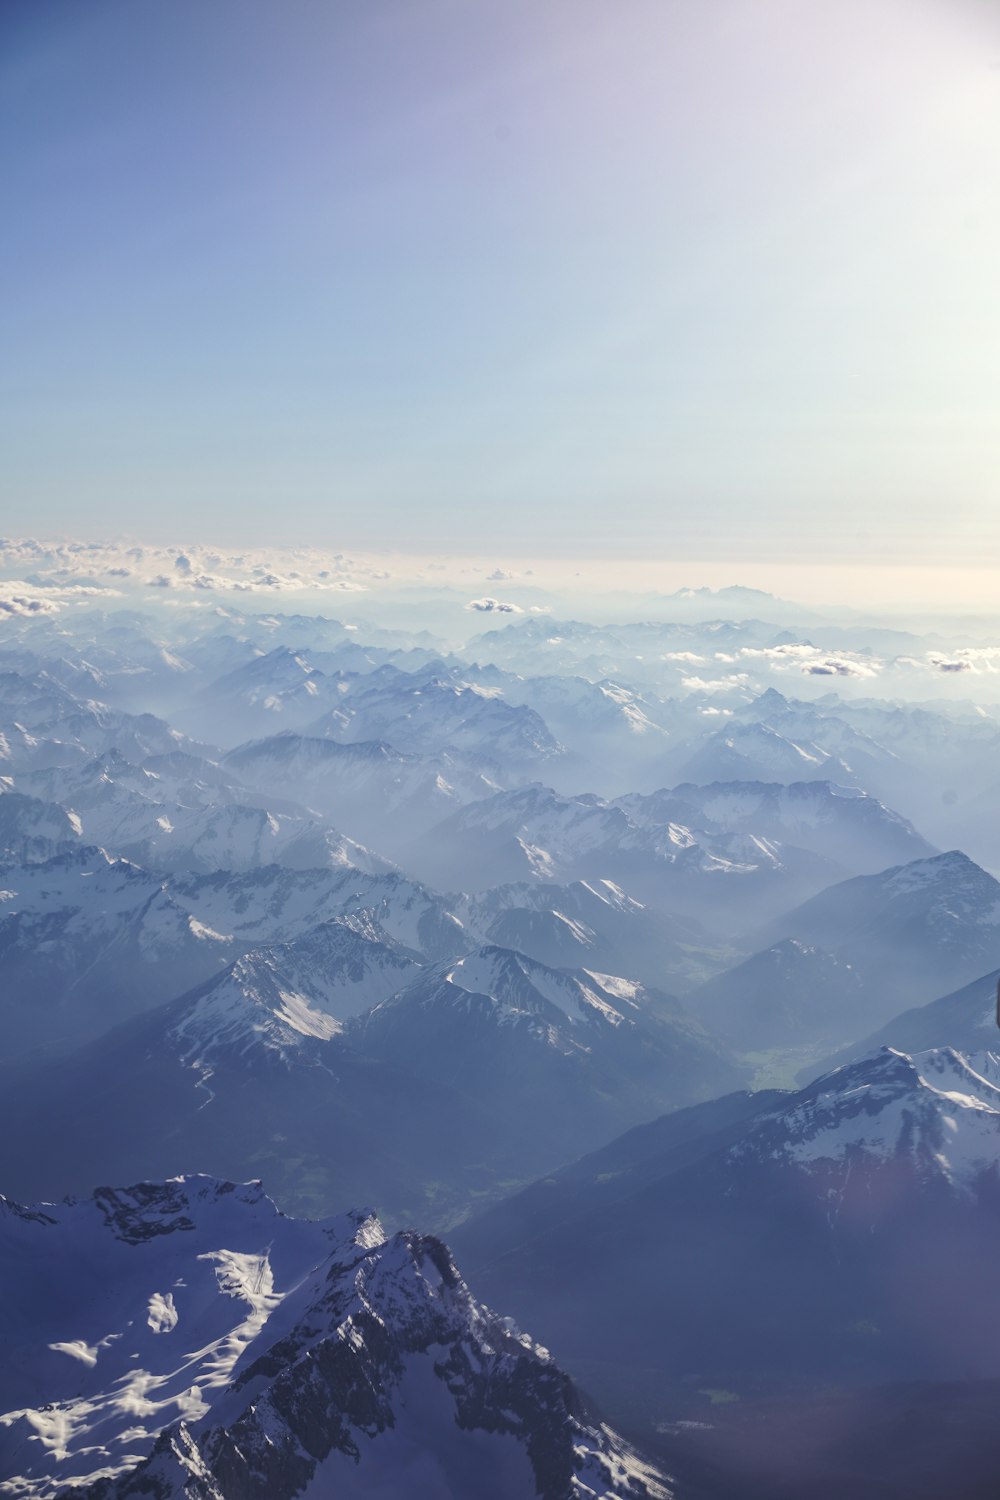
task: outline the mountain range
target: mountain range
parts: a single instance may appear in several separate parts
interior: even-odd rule
[[[240,585],[182,550],[127,556],[113,582],[124,608],[103,608],[99,550],[30,544],[32,610],[0,615],[0,1291],[0,1493],[95,1500],[268,1500],[349,1495],[437,1500],[674,1496],[679,1500],[984,1500],[996,1491],[1000,1313],[993,1285],[1000,1216],[1000,1063],[993,1049],[1000,935],[996,754],[1000,732],[991,635],[915,634],[864,619],[802,614],[752,590],[646,596],[651,618],[599,621],[549,613],[550,593],[484,568],[473,589],[328,586],[340,619],[257,592],[293,585],[262,558]]]
[[[514,952],[490,946],[435,964],[390,938],[370,914],[357,914],[314,927],[286,943],[250,951],[189,993],[141,1014],[59,1059],[22,1060],[6,1069],[0,1101],[0,1175],[16,1197],[31,1199],[85,1191],[102,1169],[121,1179],[172,1174],[191,1156],[229,1177],[266,1172],[283,1207],[325,1212],[364,1191],[396,1225],[411,1214],[434,1227],[451,1222],[467,1203],[498,1195],[504,1182],[525,1181],[642,1118],[734,1086],[746,1077],[738,1061],[676,1002],[627,979],[584,971],[555,970]],[[26,1132],[33,1144],[27,1155],[18,1144]]]

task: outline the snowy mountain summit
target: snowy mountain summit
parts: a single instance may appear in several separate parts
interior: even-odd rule
[[[49,1497],[67,1489],[108,1500],[141,1494],[163,1500],[281,1500],[294,1495],[407,1496],[409,1500],[476,1494],[487,1499],[669,1496],[659,1478],[609,1429],[589,1417],[572,1384],[543,1348],[473,1299],[441,1241],[407,1231],[387,1237],[375,1216],[361,1212],[317,1223],[285,1217],[256,1185],[191,1177],[98,1191],[92,1199],[26,1208],[0,1199],[0,1236],[7,1275],[0,1296],[8,1353],[0,1379],[0,1460],[7,1495]]]
[[[1000,1056],[988,1051],[966,1056],[950,1048],[938,1048],[911,1056],[887,1046],[874,1054],[828,1074],[794,1096],[789,1105],[761,1121],[732,1154],[772,1154],[776,1159],[812,1169],[834,1168],[848,1173],[852,1168],[894,1166],[912,1171],[920,1180],[949,1186],[963,1195],[973,1195],[984,1186],[984,1178],[1000,1186]]]

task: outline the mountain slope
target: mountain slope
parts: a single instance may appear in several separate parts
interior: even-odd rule
[[[588,968],[636,979],[656,989],[699,972],[698,945],[706,940],[695,925],[649,909],[609,879],[598,879],[561,885],[549,882],[523,882],[495,887],[455,903],[455,911],[473,938],[516,950],[555,968]]]
[[[856,1035],[866,1022],[867,995],[861,978],[850,964],[823,950],[792,939],[786,939],[703,984],[689,997],[692,1010],[734,1048],[746,1052],[827,1045],[839,1038]]]
[[[634,821],[643,826],[674,822],[716,835],[743,833],[804,850],[829,860],[852,874],[875,873],[900,862],[933,855],[936,851],[907,821],[874,797],[851,786],[811,780],[787,784],[763,781],[716,782],[708,785],[681,784],[646,796],[634,794],[616,799]]]
[[[284,733],[236,747],[223,758],[222,765],[244,783],[264,791],[279,785],[298,801],[321,814],[356,841],[386,850],[395,859],[411,839],[418,838],[452,809],[496,791],[496,783],[455,754],[423,757],[399,751],[382,741],[372,741],[344,744],[330,738]]]
[[[300,868],[338,865],[385,871],[394,867],[357,843],[342,836],[283,797],[258,793],[240,786],[211,763],[179,751],[172,755],[154,756],[137,766],[115,751],[78,764],[17,775],[16,788],[70,808],[82,839],[158,871],[189,871],[246,870],[277,862]]]
[[[738,1066],[699,1024],[666,995],[651,993],[635,982],[586,970],[555,970],[511,950],[486,945],[458,959],[430,967],[405,989],[377,1007],[350,1032],[353,1044],[367,1056],[413,1072],[429,1084],[449,1083],[467,1092],[495,1118],[498,1139],[516,1144],[518,1158],[534,1155],[541,1143],[553,1163],[667,1108],[709,1097],[744,1080]]]
[[[827,950],[856,970],[871,996],[870,1024],[888,1019],[909,1002],[934,999],[943,992],[973,979],[1000,963],[1000,883],[961,852],[953,851],[836,884],[770,924],[759,936],[762,947],[787,938]]]
[[[251,950],[192,996],[184,1015],[172,1034],[186,1055],[201,1069],[209,1070],[217,1056],[228,1058],[242,1049],[251,1057],[261,1045],[279,1054],[297,1047],[302,1037],[328,1039],[341,1033],[346,1019],[364,1013],[414,979],[421,967],[420,957],[392,942],[367,914],[338,918],[321,924],[291,943]]]
[[[792,738],[761,722],[746,724],[731,722],[708,737],[676,770],[680,781],[698,784],[746,781],[775,782],[831,781],[847,786],[859,784],[859,778],[844,759],[809,738]]]
[[[835,878],[841,868],[825,856],[807,849],[777,844],[755,834],[705,826],[694,828],[656,816],[657,796],[609,802],[590,794],[566,797],[539,783],[473,801],[436,825],[430,836],[400,853],[400,861],[437,885],[479,893],[499,883],[595,881],[609,879],[658,911],[723,932],[781,909],[793,891],[818,890]]]
[[[58,805],[9,789],[4,779],[0,777],[0,865],[40,863],[66,852],[80,841],[81,827],[79,818]]]
[[[39,864],[7,866],[0,870],[0,1011],[3,1033],[2,1057],[9,1058],[43,1045],[76,1046],[125,1019],[218,972],[237,952],[232,941],[198,920],[171,898],[159,879],[125,860],[109,858],[102,850],[81,846]]]
[[[997,1017],[997,1000],[1000,972],[998,968],[951,993],[925,1005],[913,1007],[895,1016],[876,1032],[841,1049],[829,1059],[810,1068],[806,1077],[810,1078],[883,1047],[914,1053],[936,1048],[950,1047],[960,1052],[974,1054],[1000,1045]]]

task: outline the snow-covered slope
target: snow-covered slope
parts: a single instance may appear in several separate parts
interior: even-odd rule
[[[240,940],[246,946],[291,941],[333,917],[368,911],[391,938],[404,947],[434,957],[455,953],[468,944],[461,925],[445,898],[398,873],[369,874],[353,868],[297,869],[270,866],[246,873],[172,877],[166,884],[172,900],[191,914],[195,921]]]
[[[616,799],[635,824],[645,828],[678,823],[707,834],[744,834],[819,855],[852,874],[874,873],[907,860],[928,856],[936,852],[907,821],[873,797],[853,787],[843,787],[827,781],[807,781],[788,784],[771,782],[724,782],[701,786],[686,783],[646,796],[634,794]]]
[[[686,761],[676,767],[680,781],[704,784],[729,781],[796,782],[812,780],[833,781],[841,785],[859,784],[857,775],[841,757],[812,740],[791,738],[764,723],[730,723],[709,736]]]
[[[531,1339],[475,1301],[441,1241],[406,1232],[387,1238],[374,1216],[360,1213],[316,1223],[285,1218],[255,1185],[195,1177],[100,1191],[90,1200],[26,1209],[0,1199],[0,1232],[5,1273],[0,1295],[8,1355],[0,1376],[0,1462],[9,1494],[47,1497],[91,1482],[94,1496],[157,1495],[162,1500],[239,1500],[251,1492],[280,1500],[298,1494],[405,1495],[424,1500],[451,1493],[502,1497],[665,1496],[659,1477],[606,1428],[589,1420],[570,1382]]]
[[[719,1044],[668,996],[601,972],[553,970],[512,952],[487,948],[424,967],[360,915],[313,930],[283,948],[258,949],[238,959],[223,976],[128,1022],[55,1064],[46,1059],[5,1072],[0,1082],[0,1179],[22,1199],[84,1191],[98,1173],[124,1180],[170,1173],[194,1162],[231,1177],[265,1169],[283,1201],[315,1213],[366,1190],[397,1224],[413,1211],[434,1227],[453,1221],[473,1196],[496,1195],[500,1182],[528,1180],[621,1129],[693,1099],[708,1098],[743,1081],[743,1074]]]
[[[213,764],[183,752],[153,757],[136,766],[116,751],[80,763],[19,774],[15,780],[16,788],[69,808],[83,839],[159,871],[242,871],[277,862],[299,869],[349,865],[368,870],[389,870],[394,866],[275,793],[270,799],[240,786]]]
[[[379,1237],[370,1223],[345,1221],[316,1224],[284,1218],[256,1184],[238,1186],[196,1176],[122,1190],[100,1189],[92,1199],[26,1209],[3,1199],[0,1211],[4,1275],[0,1294],[8,1355],[0,1372],[0,1462],[5,1479],[21,1494],[53,1494],[66,1485],[135,1465],[148,1450],[162,1425],[201,1415],[228,1384],[239,1357],[289,1291],[338,1244],[357,1235]]]
[[[251,1053],[261,1046],[282,1057],[300,1046],[303,1038],[328,1039],[341,1033],[345,1019],[364,1013],[411,981],[420,970],[420,958],[390,940],[367,913],[320,924],[295,941],[276,947],[253,949],[195,994],[170,1031],[170,1038],[181,1056],[203,1070],[212,1068],[222,1055]]]
[[[353,867],[293,870],[273,865],[241,874],[179,875],[167,881],[123,859],[113,859],[100,850],[82,846],[45,863],[0,867],[0,1012],[3,1018],[3,1058],[14,1057],[38,1045],[77,1046],[131,1016],[174,997],[215,976],[248,949],[295,942],[302,957],[282,956],[284,978],[292,990],[316,996],[338,1016],[356,1013],[392,991],[379,981],[349,977],[354,960],[345,953],[333,955],[322,925],[346,915],[379,927],[386,944],[407,950],[395,988],[410,976],[413,953],[436,958],[469,945],[460,923],[440,897],[396,873],[370,874]],[[303,977],[310,965],[322,971],[311,981]]]
[[[853,725],[832,706],[822,706],[789,699],[771,687],[739,711],[737,716],[743,725],[763,726],[791,741],[822,748],[823,753],[836,757],[850,768],[861,784],[880,793],[890,788],[905,764],[893,750],[862,729]]]
[[[624,813],[594,796],[565,797],[536,782],[526,787],[496,794],[467,806],[434,829],[423,850],[414,847],[412,858],[421,859],[431,879],[448,887],[478,891],[498,884],[526,879],[572,880],[585,873],[626,835],[630,826]]]
[[[127,861],[108,857],[102,850],[81,846],[39,864],[0,867],[0,1009],[6,1058],[39,1044],[68,1044],[96,1036],[125,1017],[152,1006],[218,972],[234,955],[233,943],[173,900],[159,879]]]
[[[698,972],[697,947],[700,935],[688,925],[661,912],[654,912],[609,879],[596,879],[563,885],[547,882],[523,882],[495,887],[456,902],[454,909],[473,939],[516,950],[556,968],[588,968],[634,978],[658,989]]]
[[[781,842],[755,830],[753,818],[712,821],[693,801],[682,806],[692,816],[690,824],[679,821],[682,804],[666,792],[608,802],[591,794],[567,797],[536,783],[471,803],[440,823],[428,838],[413,842],[400,859],[434,883],[478,892],[502,882],[611,879],[656,909],[695,918],[713,929],[732,930],[735,912],[742,913],[742,925],[780,908],[792,891],[817,891],[834,880],[845,869],[824,851],[823,844],[837,844],[837,830],[795,843]],[[765,789],[755,789],[745,798],[761,808],[761,826],[776,822],[765,806]],[[870,867],[870,850],[864,850],[862,867]],[[845,854],[850,839],[842,837],[838,845]]]
[[[450,750],[518,770],[560,756],[561,748],[536,710],[528,705],[508,702],[500,693],[483,687],[438,663],[427,669],[406,673],[387,665],[361,678],[341,679],[339,700],[333,711],[307,728],[307,734],[327,734],[346,742],[385,741],[408,752],[433,756]]]
[[[835,1168],[847,1172],[906,1166],[926,1189],[937,1183],[974,1200],[985,1178],[1000,1188],[1000,1054],[986,1051],[966,1057],[947,1047],[910,1056],[889,1047],[813,1082],[773,1116],[762,1119],[732,1151],[731,1162],[738,1169],[741,1159],[776,1161],[827,1175]]]

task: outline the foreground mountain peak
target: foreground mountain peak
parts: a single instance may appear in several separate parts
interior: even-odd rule
[[[203,1176],[96,1193],[93,1199],[0,1214],[12,1275],[0,1290],[0,1309],[11,1356],[0,1379],[0,1457],[18,1495],[50,1497],[71,1485],[103,1500],[150,1494],[161,1500],[288,1500],[312,1486],[339,1497],[404,1491],[409,1500],[473,1493],[486,1499],[668,1496],[663,1483],[614,1434],[591,1418],[571,1382],[528,1335],[475,1300],[441,1240],[407,1231],[386,1238],[377,1220],[364,1212],[316,1224],[280,1215],[257,1183],[236,1185]]]

